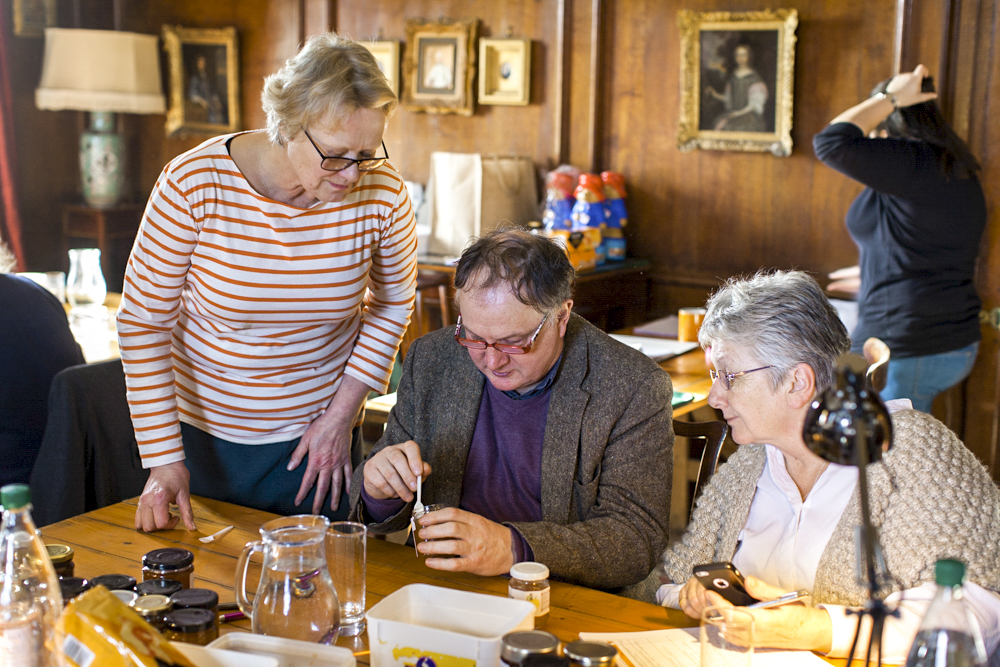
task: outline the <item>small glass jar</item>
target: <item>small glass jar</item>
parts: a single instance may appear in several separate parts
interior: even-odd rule
[[[119,590],[110,591],[115,597],[127,606],[131,606],[138,597],[134,590]]]
[[[618,653],[617,648],[609,644],[602,642],[578,640],[565,645],[563,651],[564,656],[569,660],[570,664],[576,667],[613,667]]]
[[[51,544],[47,546],[48,555],[57,575],[60,579],[66,577],[74,577],[75,567],[73,560],[74,554],[74,550],[70,547],[66,545],[56,544]]]
[[[89,581],[85,579],[77,577],[63,577],[59,582],[64,605],[69,603],[71,600],[89,589],[91,585]]]
[[[136,583],[136,579],[132,576],[120,574],[105,574],[89,579],[92,586],[102,585],[110,591],[134,591]]]
[[[500,658],[503,663],[511,667],[520,666],[529,655],[558,654],[559,640],[553,634],[540,630],[532,630],[528,631],[518,631],[509,633],[502,638],[500,650]]]
[[[534,562],[524,562],[515,564],[510,571],[511,578],[509,582],[508,598],[531,601],[536,608],[534,625],[535,629],[544,627],[548,619],[550,600],[549,570],[547,566]]]
[[[183,588],[189,588],[193,567],[194,556],[192,552],[179,548],[164,548],[151,551],[143,556],[143,566],[142,571],[143,581],[155,579],[169,579],[180,582]]]
[[[172,609],[170,598],[164,595],[151,594],[138,597],[131,605],[134,610],[148,623],[162,633],[165,628],[165,617]]]
[[[172,579],[151,579],[146,581],[141,582],[136,585],[136,591],[140,596],[155,595],[161,595],[168,598],[177,592],[184,589],[181,583]]]
[[[165,617],[165,628],[163,634],[166,639],[205,646],[219,637],[219,632],[217,616],[207,609],[191,608],[170,611]]]
[[[172,595],[170,599],[174,609],[197,608],[207,609],[218,615],[218,610],[219,598],[216,592],[208,589],[194,588],[180,590]]]

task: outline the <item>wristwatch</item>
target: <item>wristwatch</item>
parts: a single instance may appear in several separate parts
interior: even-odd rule
[[[884,92],[880,92],[874,96],[875,99],[882,100],[889,100],[895,109],[899,109],[898,98],[893,94],[888,94]]]

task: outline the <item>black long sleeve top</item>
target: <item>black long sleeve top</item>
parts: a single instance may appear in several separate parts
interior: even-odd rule
[[[829,126],[813,138],[815,154],[823,163],[867,186],[851,205],[846,216],[846,226],[860,250],[861,283],[858,325],[852,333],[853,350],[859,353],[864,342],[870,335],[882,338],[896,358],[923,356],[959,349],[981,339],[977,314],[982,306],[973,282],[974,268],[986,219],[985,199],[978,178],[946,179],[938,165],[938,149],[928,143],[897,139],[868,139],[854,123],[836,123]]]

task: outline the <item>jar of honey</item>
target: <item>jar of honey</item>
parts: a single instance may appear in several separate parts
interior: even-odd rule
[[[217,615],[206,609],[196,608],[176,609],[165,615],[165,622],[164,637],[171,641],[177,641],[205,646],[219,637],[219,632]]]
[[[165,617],[171,611],[172,607],[170,599],[166,596],[162,595],[151,594],[141,596],[133,602],[131,606],[142,618],[159,631],[163,632],[165,628]]]
[[[155,579],[170,579],[181,583],[183,588],[189,588],[193,567],[194,556],[192,552],[181,548],[161,548],[149,552],[143,556],[143,566],[142,571],[143,581]]]
[[[60,579],[64,577],[73,577],[75,568],[73,560],[74,554],[74,550],[70,547],[66,545],[56,544],[47,545],[48,555],[57,575]]]

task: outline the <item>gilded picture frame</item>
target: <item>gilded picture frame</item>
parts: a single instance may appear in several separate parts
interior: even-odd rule
[[[167,136],[179,136],[193,134],[220,134],[236,132],[241,129],[238,40],[235,27],[216,29],[195,29],[176,26],[163,26],[162,34],[167,55],[170,85],[166,130]]]
[[[486,105],[528,105],[530,96],[531,48],[531,41],[527,39],[503,39],[481,38],[479,42],[478,103]]]
[[[683,153],[694,149],[770,152],[782,158],[791,154],[792,142],[794,59],[798,17],[795,8],[770,11],[734,12],[698,12],[683,10],[678,12],[681,52],[681,101],[678,147]]]
[[[399,65],[400,43],[396,41],[373,41],[369,42],[359,42],[370,51],[375,58],[381,71],[385,76],[393,93],[399,97]]]
[[[13,0],[13,35],[21,37],[43,37],[45,27],[56,27],[56,0]]]
[[[406,42],[403,66],[403,106],[409,111],[452,114],[471,116],[474,112],[473,84],[476,72],[476,35],[479,22],[475,19],[428,21],[421,19],[408,19],[406,23]]]

